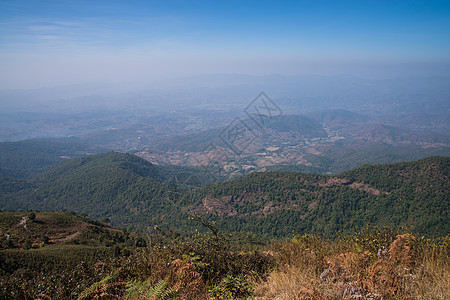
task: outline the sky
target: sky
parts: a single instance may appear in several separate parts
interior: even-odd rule
[[[142,82],[196,75],[219,74],[248,74],[255,75],[278,74],[350,75],[368,78],[389,78],[407,76],[450,76],[450,1],[381,0],[335,1],[178,1],[56,0],[50,1],[0,0],[0,89],[32,88],[91,82]]]

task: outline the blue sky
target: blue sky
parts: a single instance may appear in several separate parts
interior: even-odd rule
[[[143,81],[163,77],[224,73],[239,73],[260,75],[273,73],[290,74],[353,75],[372,78],[450,74],[450,1],[319,1],[87,1],[81,0],[41,1],[0,0],[0,88],[34,87],[93,81],[114,82],[139,80]]]

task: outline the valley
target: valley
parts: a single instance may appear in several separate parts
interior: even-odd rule
[[[448,291],[450,151],[447,92],[441,79],[371,81],[354,78],[295,76],[218,76],[210,79],[196,78],[181,83],[179,89],[162,89],[130,92],[87,86],[65,87],[25,91],[0,91],[3,111],[0,115],[0,299],[232,299],[322,299],[392,299],[396,298],[447,299]],[[253,94],[263,88],[267,93]]]

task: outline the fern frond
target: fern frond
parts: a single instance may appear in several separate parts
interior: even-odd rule
[[[93,283],[90,287],[86,289],[78,296],[77,300],[82,300],[86,299],[94,293],[100,288],[106,285],[118,277],[119,273],[119,270],[115,270],[114,272],[108,275],[100,281]]]
[[[170,288],[167,280],[161,280],[153,286],[150,279],[146,279],[148,280],[142,281],[132,280],[127,283],[127,292],[124,298],[131,299],[142,299],[151,300],[155,299],[166,300],[176,299],[176,294],[174,290]]]

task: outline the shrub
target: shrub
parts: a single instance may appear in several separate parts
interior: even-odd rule
[[[221,282],[215,286],[210,290],[210,295],[212,299],[228,300],[229,299],[246,299],[254,295],[253,291],[254,287],[249,281],[245,280],[243,276],[238,276],[236,277],[229,275],[223,278]]]

